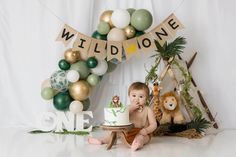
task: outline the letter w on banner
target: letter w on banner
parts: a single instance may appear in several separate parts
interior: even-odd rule
[[[62,41],[65,46],[67,46],[76,35],[77,33],[77,31],[71,27],[65,24],[63,28],[59,34],[56,40],[57,41]]]

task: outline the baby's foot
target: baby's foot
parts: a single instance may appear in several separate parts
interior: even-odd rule
[[[134,141],[131,146],[131,148],[134,152],[135,151],[142,147],[142,144],[140,142],[136,141]]]
[[[91,144],[101,145],[103,143],[101,141],[95,138],[89,137],[88,139],[88,143]]]

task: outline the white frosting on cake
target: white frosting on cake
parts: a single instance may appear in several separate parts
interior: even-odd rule
[[[105,121],[104,125],[115,126],[128,125],[130,124],[129,119],[129,111],[128,107],[122,106],[124,107],[112,108],[104,108],[104,117]]]

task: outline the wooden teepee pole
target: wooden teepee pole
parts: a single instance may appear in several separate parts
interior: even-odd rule
[[[213,127],[217,129],[218,129],[218,125],[215,120],[215,119],[210,111],[208,106],[201,93],[197,88],[197,92],[197,93],[202,104],[205,109],[208,116],[210,120],[214,122]],[[197,54],[197,53],[196,51],[192,57],[191,57],[190,61],[186,63],[188,70],[188,71],[190,74],[189,69],[191,66]],[[197,86],[193,78],[192,76],[191,81],[196,88],[198,87]],[[179,58],[182,60],[182,59],[180,56]]]

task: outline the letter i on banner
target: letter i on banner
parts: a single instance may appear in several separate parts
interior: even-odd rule
[[[73,45],[73,51],[79,51],[85,53],[87,53],[91,42],[91,38],[83,34],[79,33],[78,33],[77,37]]]
[[[135,38],[127,40],[126,39],[123,43],[123,47],[126,55],[126,57],[127,60],[130,59],[130,57],[134,55],[138,52],[139,48],[138,46],[137,39]]]
[[[56,40],[57,41],[62,41],[65,46],[67,46],[75,36],[77,33],[77,31],[71,27],[65,24],[63,27],[63,28],[60,32]]]
[[[121,63],[122,61],[122,42],[112,41],[108,41],[107,44],[107,61],[108,61],[114,58],[118,59]]]
[[[184,28],[184,27],[174,14],[172,14],[165,20],[163,21],[165,22],[163,22],[165,26],[170,32],[172,35],[172,36],[176,36],[176,32],[179,30]]]
[[[139,45],[142,51],[146,52],[150,52],[156,49],[154,41],[152,35],[149,33],[147,33],[137,38]]]
[[[99,59],[102,60],[106,58],[106,41],[96,39],[92,39],[91,44],[89,50],[89,57],[94,56]]]

